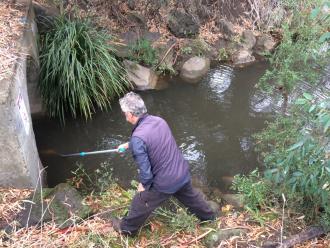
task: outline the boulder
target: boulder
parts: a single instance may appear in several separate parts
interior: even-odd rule
[[[252,51],[250,50],[244,49],[246,48],[242,48],[237,51],[233,53],[232,58],[232,60],[234,65],[238,65],[248,63],[255,61],[255,57],[252,55]]]
[[[23,210],[18,214],[17,219],[21,227],[38,225],[43,222],[54,221],[60,228],[64,228],[69,226],[80,220],[85,218],[91,213],[91,209],[86,205],[82,203],[83,199],[77,190],[69,185],[70,184],[62,183],[51,189],[46,188],[41,191],[43,192],[39,191],[27,201],[25,201]]]
[[[134,84],[136,90],[143,90],[156,89],[157,87],[158,77],[156,73],[151,69],[140,65],[135,62],[130,61],[128,60],[124,60],[124,66],[126,70],[128,75],[128,79]]]
[[[180,77],[185,81],[189,83],[197,83],[208,71],[210,67],[210,61],[208,58],[196,57],[192,57],[183,64],[180,74]]]
[[[242,38],[243,40],[242,45],[247,49],[251,49],[255,46],[256,42],[256,38],[251,30],[244,30],[242,34]]]
[[[119,37],[122,42],[128,46],[133,44],[137,42],[138,40],[143,39],[147,40],[151,43],[152,43],[156,41],[161,37],[160,33],[156,32],[142,31],[141,32],[137,30],[131,30],[121,34],[120,37]]]
[[[135,0],[128,0],[127,3],[127,4],[129,8],[129,9],[134,10],[136,6],[136,4]]]
[[[234,36],[235,36],[236,32],[233,24],[227,20],[221,19],[217,21],[216,24],[220,31],[226,38],[230,38]]]
[[[275,48],[277,44],[277,42],[269,35],[264,34],[258,37],[257,38],[256,44],[254,48],[256,54],[260,55],[261,56],[266,55],[264,54],[272,52]]]
[[[115,55],[120,58],[128,58],[130,55],[130,50],[128,45],[124,43],[116,42],[118,43],[111,44],[113,48],[113,50],[112,50]]]
[[[186,13],[188,13],[198,19],[201,23],[204,23],[210,17],[211,13],[211,12],[207,6],[203,4],[207,4],[201,0],[184,0],[183,5],[184,3],[184,8]]]
[[[195,36],[199,33],[199,25],[198,21],[193,18],[193,16],[183,12],[176,10],[171,10],[169,14],[168,21],[167,25],[171,33],[177,37],[182,38],[194,37]]]
[[[143,30],[146,30],[147,28],[147,22],[144,16],[140,15],[138,12],[134,11],[127,13],[127,17],[129,21],[133,23],[135,27],[139,28]]]
[[[240,209],[244,207],[243,200],[243,199],[242,195],[238,194],[222,194],[221,198],[229,204],[233,206],[237,209]]]

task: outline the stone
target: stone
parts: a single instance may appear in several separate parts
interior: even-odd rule
[[[127,3],[128,7],[132,10],[134,10],[136,6],[136,4],[135,0],[128,0]]]
[[[160,33],[156,32],[150,32],[145,30],[141,32],[136,30],[130,30],[130,31],[123,33],[120,35],[120,39],[122,40],[123,45],[129,46],[127,45],[133,44],[137,42],[137,40],[144,39],[145,39],[151,42],[152,43],[156,41],[161,37]]]
[[[136,90],[143,90],[156,89],[157,87],[158,76],[157,75],[152,69],[142,66],[134,62],[128,60],[124,60],[124,66],[126,70],[128,75],[128,79],[134,84]]]
[[[221,19],[219,20],[218,20],[216,24],[225,37],[230,38],[234,36],[235,36],[236,32],[233,24],[227,20]]]
[[[199,24],[197,20],[193,18],[193,16],[183,12],[176,10],[171,10],[169,14],[168,21],[167,25],[171,33],[177,37],[181,38],[185,38],[194,37],[199,33]]]
[[[27,201],[25,201],[24,205],[24,209],[18,214],[17,219],[21,227],[39,225],[43,222],[54,221],[60,228],[64,228],[69,226],[80,220],[85,218],[91,213],[91,209],[86,205],[82,203],[83,199],[77,190],[68,184],[62,183],[52,189],[48,188],[44,188],[41,194],[40,190],[33,196]]]
[[[277,44],[278,43],[274,41],[274,39],[269,35],[264,34],[258,37],[257,38],[256,44],[254,48],[256,54],[260,55],[261,56],[265,55],[265,53],[271,53],[275,48]]]
[[[217,202],[213,201],[209,200],[211,201],[207,201],[210,207],[213,211],[214,212],[216,217],[219,217],[220,213],[221,213],[220,208],[220,206]]]
[[[221,241],[229,239],[234,236],[241,236],[241,235],[246,233],[247,231],[247,229],[240,228],[242,229],[236,228],[238,229],[228,229],[222,230],[220,229],[215,232],[210,233],[207,237],[206,239],[206,243],[207,247],[211,248],[216,247],[221,243]]]
[[[244,206],[243,202],[243,198],[242,195],[238,194],[222,194],[222,196],[221,196],[223,200],[227,202],[228,204],[233,206],[237,209],[242,209]]]
[[[210,61],[208,58],[196,57],[198,56],[188,59],[183,65],[180,73],[180,77],[185,81],[189,83],[197,83],[208,71],[210,67]]]
[[[251,49],[255,46],[256,42],[256,38],[251,30],[244,30],[242,34],[243,43],[241,44],[247,49]]]
[[[140,28],[144,30],[148,29],[147,28],[147,22],[145,18],[137,12],[135,11],[131,11],[133,12],[129,12],[127,15],[128,20],[129,20],[134,23],[135,26]]]
[[[112,45],[113,49],[112,51],[117,57],[122,58],[128,58],[130,55],[130,50],[128,45],[124,43],[118,43],[120,42],[116,43]]]
[[[248,50],[244,48],[243,48],[233,53],[232,58],[233,64],[236,65],[244,64],[249,63],[255,61],[255,57],[252,55],[252,51]]]

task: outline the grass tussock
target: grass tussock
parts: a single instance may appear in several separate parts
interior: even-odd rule
[[[39,88],[45,105],[48,112],[51,117],[58,117],[64,123],[66,113],[70,113],[74,117],[81,115],[88,119],[97,108],[107,109],[114,98],[124,93],[127,88],[132,87],[126,78],[126,74],[123,68],[112,53],[112,47],[108,44],[110,37],[102,31],[97,31],[87,20],[79,19],[71,20],[61,16],[55,19],[50,30],[41,38],[41,52],[40,56],[41,68],[41,79],[39,84]]]

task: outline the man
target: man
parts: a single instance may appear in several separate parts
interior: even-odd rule
[[[147,110],[143,100],[138,94],[131,92],[122,97],[119,101],[122,111],[125,115],[127,121],[134,125],[129,143],[122,144],[118,148],[119,152],[127,149],[131,150],[134,159],[139,169],[139,179],[140,181],[137,194],[133,198],[128,215],[121,220],[116,218],[112,220],[114,229],[119,232],[130,235],[134,235],[143,224],[151,213],[155,209],[171,196],[175,197],[188,208],[189,211],[194,214],[202,221],[211,220],[215,219],[215,214],[199,192],[192,187],[191,182],[191,177],[189,171],[189,166],[178,147],[167,123],[162,118],[147,114]]]

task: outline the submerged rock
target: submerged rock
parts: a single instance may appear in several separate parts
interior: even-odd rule
[[[152,70],[146,67],[140,65],[135,62],[130,61],[128,60],[124,60],[124,66],[127,71],[128,75],[128,79],[135,85],[135,89],[140,90],[156,89],[157,87],[158,77],[156,73]]]
[[[180,77],[185,81],[189,83],[196,83],[206,74],[210,67],[210,60],[207,58],[197,57],[193,57],[186,61],[183,65],[180,73]]]

